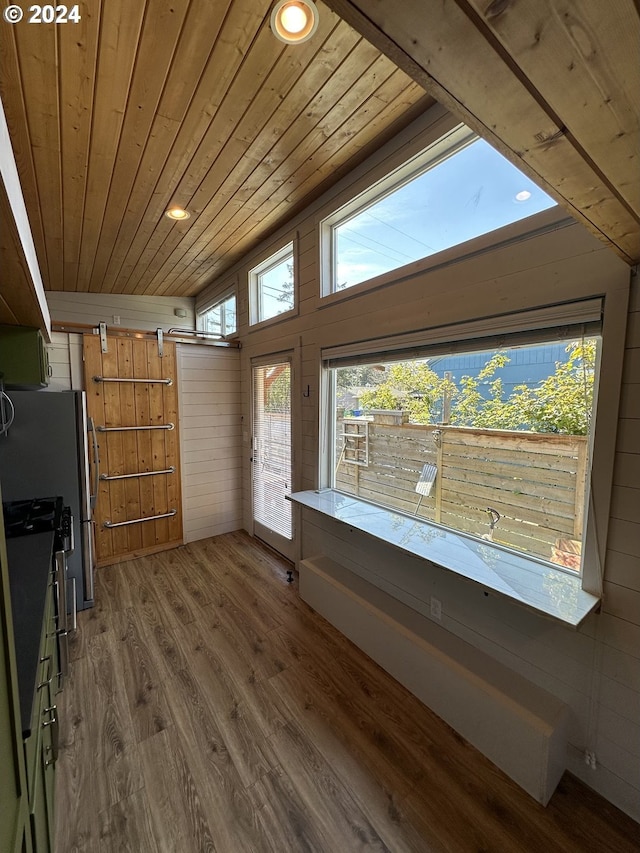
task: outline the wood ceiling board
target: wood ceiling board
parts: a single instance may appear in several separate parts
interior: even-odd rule
[[[37,249],[48,288],[155,294],[192,294],[275,231],[303,205],[308,204],[388,137],[389,128],[400,129],[429,101],[424,92],[432,92],[545,188],[554,183],[553,195],[615,243],[626,258],[640,256],[640,229],[634,207],[640,192],[632,158],[637,155],[638,109],[634,97],[638,68],[628,68],[640,22],[632,0],[614,0],[606,9],[594,0],[583,0],[578,13],[568,0],[485,0],[443,0],[438,4],[402,0],[392,5],[380,0],[332,0],[319,4],[321,24],[313,40],[293,48],[276,41],[267,26],[272,0],[181,0],[169,6],[162,0],[102,0],[83,15],[81,24],[64,27],[9,27],[0,47],[0,90],[8,99],[8,116]],[[173,224],[162,215],[171,202],[193,209],[189,222]],[[346,20],[327,10],[334,6]]]
[[[65,70],[60,76],[60,118],[61,148],[63,228],[63,253],[64,273],[63,282],[65,290],[76,291],[79,267],[91,131],[98,50],[98,30],[97,23],[101,14],[101,1],[84,8],[78,25],[57,27],[60,68]]]
[[[383,0],[326,0],[327,4],[406,71],[441,103],[451,109],[533,179],[549,192],[628,262],[640,259],[640,230],[637,219],[619,199],[617,189],[611,187],[590,161],[583,156],[584,143],[578,138],[576,147],[566,133],[563,116],[557,116],[538,91],[518,73],[517,63],[496,46],[471,20],[467,0],[444,0],[435,8],[417,0],[400,0],[392,6]],[[607,53],[619,50],[625,55],[634,54],[633,32],[625,33],[623,48],[614,42],[602,48]],[[616,11],[626,9],[629,16],[635,14],[632,0],[616,0]],[[509,0],[494,2],[494,9],[509,6]],[[584,0],[585,5],[595,8],[601,0]],[[566,74],[558,68],[558,76],[562,81]],[[576,91],[573,96],[579,101],[581,93]]]
[[[157,0],[150,0],[139,41],[123,124],[98,245],[90,280],[90,290],[101,291],[106,270],[138,172],[157,109],[168,79],[175,51],[178,43],[190,0],[175,0],[170,4]]]
[[[232,6],[216,36],[217,20],[210,23],[212,27],[211,35],[215,61],[209,55],[203,71],[199,76],[194,94],[186,108],[174,139],[170,139],[165,127],[158,133],[163,120],[163,115],[157,116],[143,157],[143,161],[123,221],[123,227],[113,250],[102,287],[104,291],[123,290],[133,271],[138,258],[156,229],[162,232],[161,244],[171,232],[172,223],[163,217],[164,211],[172,204],[187,206],[178,188],[181,177],[196,153],[216,112],[224,98],[227,87],[234,76],[263,19],[255,10],[255,3],[235,3]],[[187,75],[183,67],[179,76]],[[193,48],[190,53],[201,55]],[[164,112],[162,101],[159,109]],[[205,147],[204,152],[213,153]]]
[[[287,161],[287,173],[280,181],[275,173],[273,178],[265,182],[244,202],[236,194],[215,219],[210,230],[216,237],[208,243],[204,242],[208,236],[205,232],[197,255],[193,256],[189,264],[178,263],[167,280],[158,285],[157,293],[164,293],[168,285],[181,293],[194,293],[208,283],[219,269],[222,260],[225,269],[237,261],[252,245],[256,228],[260,228],[265,236],[274,231],[283,220],[290,218],[296,207],[296,200],[291,195],[291,188],[304,180],[304,174],[309,173],[309,194],[293,189],[298,198],[298,207],[307,204],[325,188],[318,180],[335,178],[337,169],[341,166],[345,167],[344,152],[346,145],[353,152],[359,144],[358,134],[370,140],[369,133],[376,129],[375,117],[360,100],[356,128],[350,133],[348,121],[343,132],[334,132],[328,140],[317,130],[311,136],[317,143],[319,139],[323,144],[302,158],[298,169],[291,177],[292,159]],[[369,125],[363,126],[361,120],[362,114],[366,115]],[[402,89],[406,89],[406,79],[403,74]],[[422,96],[422,90],[416,87],[417,96]],[[180,278],[175,277],[176,270],[180,271]]]
[[[36,295],[29,268],[4,184],[0,179],[0,322],[12,325],[24,325],[43,329],[47,324]]]
[[[77,284],[77,291],[89,291],[97,248],[100,237],[120,139],[140,33],[142,28],[145,9],[144,3],[132,4],[127,0],[109,0],[103,4],[99,35],[98,60],[95,83],[93,113],[84,208],[82,238]]]
[[[251,145],[238,148],[230,145],[222,153],[215,170],[201,186],[202,198],[209,201],[178,246],[174,241],[177,262],[168,254],[169,242],[163,246],[170,273],[178,267],[180,271],[188,269],[204,249],[211,251],[211,244],[217,245],[219,228],[229,217],[249,199],[264,201],[266,194],[258,191],[267,183],[266,197],[273,194],[297,166],[299,160],[307,158],[314,148],[298,153],[299,144],[309,133],[309,129],[326,117],[334,103],[348,99],[366,64],[381,58],[377,51],[345,27],[340,38],[332,39],[331,63],[324,61],[310,66],[308,75],[303,75],[298,86],[282,99],[270,122],[263,127]],[[166,284],[167,271],[164,263],[154,278],[149,281],[149,288]],[[319,143],[326,143],[332,134],[328,127],[319,137]],[[251,113],[261,113],[261,104],[251,107]],[[335,47],[336,42],[343,46],[339,53]],[[309,91],[318,93],[309,100]]]
[[[180,284],[178,291],[183,295],[196,293],[212,281],[219,269],[231,266],[251,246],[251,236],[257,226],[274,232],[281,220],[309,201],[312,192],[317,197],[326,186],[318,184],[318,178],[327,181],[338,178],[340,168],[349,171],[342,154],[346,145],[355,152],[367,147],[401,115],[408,120],[410,108],[419,104],[420,113],[433,104],[418,85],[407,88],[406,75],[386,61],[385,66],[386,80],[378,67],[384,63],[384,56],[375,61],[377,79],[381,81],[377,90],[368,97],[364,97],[356,82],[350,89],[349,98],[342,100],[330,113],[338,113],[344,120],[327,140],[320,124],[305,140],[300,156],[286,161],[288,174],[278,181],[277,170],[272,180],[266,181],[247,198],[245,203],[236,206],[236,196],[226,210],[231,216],[223,216],[215,220],[216,244],[202,246],[200,254],[172,285]],[[349,115],[343,114],[348,99],[354,112]],[[331,126],[337,126],[336,115],[326,117]],[[289,172],[292,165],[297,167],[294,173]]]
[[[29,215],[30,226],[39,266],[43,276],[46,272],[46,248],[40,207],[38,203],[38,190],[34,162],[30,142],[24,102],[22,95],[22,84],[15,41],[15,26],[3,31],[3,36],[0,40],[0,93],[11,138],[12,148],[20,179],[24,202]]]
[[[37,181],[37,202],[41,213],[46,250],[46,265],[41,266],[41,274],[46,287],[63,289],[62,217],[60,141],[57,38],[55,26],[27,25],[25,27],[15,26],[15,32],[22,83],[25,88],[24,101],[31,148]]]
[[[315,37],[304,45],[289,48],[275,39],[268,27],[271,0],[182,0],[170,6],[160,0],[132,5],[125,0],[103,1],[62,34],[59,27],[14,27],[12,37],[18,40],[11,113],[37,176],[30,208],[45,220],[47,288],[95,292],[171,293],[173,288],[189,288],[202,263],[211,264],[202,252],[216,251],[216,230],[225,227],[225,239],[232,236],[235,221],[243,222],[242,250],[264,238],[263,221],[276,228],[271,198],[276,190],[282,222],[291,214],[282,203],[286,195],[295,204],[325,185],[330,175],[313,166],[332,160],[332,169],[344,169],[370,141],[375,132],[385,132],[384,115],[396,116],[391,106],[353,118],[349,133],[345,121],[353,114],[354,86],[359,86],[359,109],[381,84],[369,67],[394,66],[320,3],[321,24]],[[162,215],[172,201],[194,210],[188,223],[173,224]],[[408,108],[421,95],[402,96],[394,109]],[[309,178],[300,170],[304,150],[314,176]],[[304,193],[297,192],[291,174],[305,181]],[[415,86],[407,77],[405,89]]]
[[[330,50],[317,52],[321,62],[315,62],[305,70],[296,86],[291,86],[287,94],[268,101],[269,106],[278,105],[269,122],[262,127],[252,145],[236,145],[236,134],[223,151],[187,207],[198,214],[196,220],[188,223],[186,228],[178,228],[165,240],[144,272],[147,282],[147,293],[166,292],[155,288],[161,283],[166,283],[166,263],[170,272],[175,266],[175,253],[183,264],[199,253],[219,230],[217,212],[244,194],[250,196],[257,190],[254,184],[248,191],[242,181],[245,176],[251,177],[258,163],[266,162],[265,178],[269,180],[269,196],[278,185],[277,166],[283,162],[286,173],[282,180],[296,167],[292,138],[302,135],[308,125],[312,125],[317,110],[325,113],[341,98],[350,98],[353,87],[362,76],[366,77],[366,62],[382,58],[390,71],[395,67],[349,30],[349,39],[345,35],[346,25],[337,28],[339,37],[330,35]],[[265,105],[259,94],[244,115],[254,123],[256,115],[265,115]],[[282,57],[265,84],[269,91],[282,92],[280,84],[273,81],[273,74],[281,74]],[[327,126],[320,141],[328,144],[335,128]],[[375,81],[367,78],[366,88],[369,92]],[[319,89],[319,95],[309,101],[309,94]],[[355,52],[356,58],[352,68],[348,65]],[[328,76],[328,80],[320,87],[323,79]],[[405,76],[405,85],[412,85]],[[336,44],[344,45],[339,52]],[[253,226],[260,227],[259,219]],[[127,286],[133,290],[132,282]]]
[[[538,92],[591,160],[636,215],[640,210],[640,114],[638,108],[640,93],[640,17],[633,6],[626,2],[576,3],[572,0],[519,0],[517,4],[506,4],[503,13],[492,17],[486,14],[487,0],[464,0],[469,8],[475,10],[477,20],[491,32],[530,84],[532,91]]]
[[[144,292],[139,286],[142,275],[146,284],[161,264],[157,257],[164,258],[177,243],[182,232],[188,233],[197,221],[201,209],[212,197],[200,188],[209,175],[217,175],[216,162],[225,146],[233,143],[233,132],[245,114],[284,49],[282,44],[276,41],[263,22],[249,52],[239,64],[237,72],[224,95],[207,128],[205,135],[184,172],[173,193],[173,198],[192,213],[193,219],[188,223],[174,223],[162,216],[165,209],[158,211],[157,220],[149,219],[150,236],[146,244],[131,266],[125,262],[119,278],[118,290],[125,293]],[[130,267],[131,272],[125,281],[125,275]],[[240,157],[245,146],[240,146]],[[176,230],[176,224],[184,226]]]

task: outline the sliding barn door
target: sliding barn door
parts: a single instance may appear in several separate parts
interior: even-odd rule
[[[293,539],[292,504],[285,498],[291,491],[292,469],[291,418],[291,367],[289,359],[265,364],[254,364],[252,368],[253,394],[252,501],[255,534],[289,559],[293,559]]]
[[[135,556],[162,550],[182,544],[182,520],[180,484],[175,342],[164,342],[161,356],[157,340],[107,336],[107,352],[102,352],[100,336],[84,335],[84,364],[88,414],[94,421],[99,448],[99,471],[93,471],[99,482],[98,496],[94,512],[97,565],[105,565]]]

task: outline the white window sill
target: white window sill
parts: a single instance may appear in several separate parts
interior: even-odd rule
[[[292,502],[320,513],[395,547],[408,554],[418,557],[512,600],[539,613],[575,628],[597,607],[600,599],[582,589],[580,577],[555,568],[549,564],[426,521],[409,516],[330,489],[294,493],[288,496]]]

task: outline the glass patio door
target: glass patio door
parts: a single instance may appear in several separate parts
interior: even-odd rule
[[[253,396],[252,451],[252,502],[255,535],[263,540],[289,559],[293,559],[293,531],[292,504],[284,497],[291,492],[292,468],[291,420],[291,362],[289,358],[281,358],[268,363],[254,364],[252,368]]]

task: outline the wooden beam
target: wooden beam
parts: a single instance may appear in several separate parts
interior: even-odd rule
[[[2,105],[0,100],[0,259],[2,263],[0,269],[0,321],[15,325],[27,325],[41,329],[46,338],[50,336],[51,326],[49,313],[30,227]]]
[[[384,0],[325,0],[326,4],[388,56],[427,91],[483,137],[629,263],[640,261],[640,188],[638,180],[640,113],[635,93],[640,90],[640,65],[637,61],[637,45],[640,40],[640,19],[633,0],[613,0],[604,7],[599,0],[583,0],[582,4],[502,0],[444,0],[437,4],[406,0],[390,4]]]

